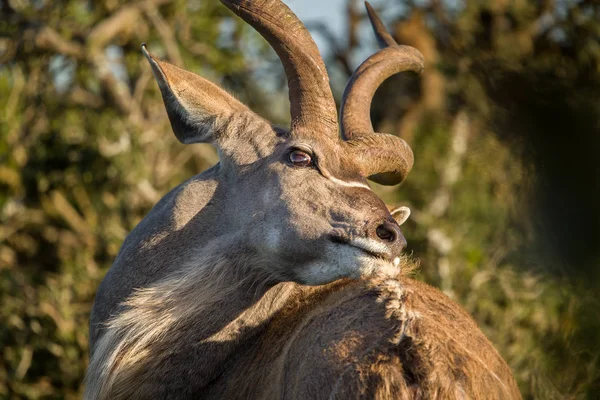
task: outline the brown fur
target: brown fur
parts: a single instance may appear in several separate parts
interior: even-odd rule
[[[347,281],[301,292],[277,315],[259,341],[234,360],[226,375],[212,384],[205,398],[219,398],[354,399],[519,399],[520,395],[509,368],[469,316],[458,306],[440,292],[420,282],[407,278],[372,278],[359,281]]]
[[[253,25],[268,39],[282,58],[289,79],[292,123],[290,131],[276,128],[223,91],[202,78],[155,59],[143,48],[160,87],[175,135],[184,143],[207,142],[217,147],[221,160],[217,165],[170,191],[129,235],[99,289],[92,312],[90,328],[91,359],[86,378],[85,399],[229,399],[468,398],[479,399],[520,398],[509,368],[468,315],[448,298],[432,288],[397,274],[411,270],[411,263],[400,255],[406,244],[399,227],[379,197],[367,186],[367,178],[390,184],[401,181],[412,165],[412,151],[396,136],[346,130],[346,142],[337,138],[336,112],[325,69],[307,30],[280,0],[222,0],[229,8]],[[397,48],[392,58],[380,52],[368,59],[353,78],[347,102],[353,103],[352,86],[367,93],[393,72],[395,63],[421,68],[417,51]],[[289,156],[301,151],[313,162],[300,166]],[[371,102],[369,95],[348,108]],[[398,218],[401,223],[407,218],[406,209]]]
[[[324,286],[308,287],[287,283],[261,287],[243,280],[237,285],[221,285],[233,278],[226,272],[194,276],[198,269],[183,271],[180,277],[135,294],[126,302],[130,310],[113,319],[97,350],[101,352],[106,339],[115,351],[107,365],[108,378],[101,382],[87,383],[100,388],[95,396],[88,392],[89,398],[118,399],[172,398],[243,399],[255,398],[332,399],[364,398],[369,399],[432,399],[436,398],[507,399],[521,398],[508,367],[466,312],[440,292],[422,283],[406,277],[393,278],[376,276],[356,281],[342,280]],[[124,332],[138,326],[142,334],[124,344]],[[190,298],[195,293],[202,293],[198,299]],[[406,261],[402,264],[409,270],[410,266]],[[151,335],[151,340],[144,339],[144,335]]]

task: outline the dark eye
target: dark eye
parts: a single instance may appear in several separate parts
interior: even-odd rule
[[[307,167],[312,166],[312,160],[311,155],[303,151],[299,150],[293,150],[289,155],[289,159],[291,163],[295,166],[300,167]]]

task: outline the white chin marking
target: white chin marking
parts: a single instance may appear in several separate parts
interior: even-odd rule
[[[350,242],[351,245],[369,252],[377,254],[389,254],[389,249],[383,244],[375,240],[367,238],[362,238],[353,238]]]
[[[341,180],[332,176],[329,176],[328,179],[333,182],[340,185],[347,187],[352,187],[363,188],[368,190],[372,190],[371,189],[368,185],[358,182],[349,182]]]
[[[361,277],[365,277],[377,274],[392,277],[398,276],[400,271],[400,260],[398,257],[392,262],[366,255],[361,249],[350,245],[333,245],[327,248],[321,259],[302,266],[296,271],[296,275],[301,283],[312,285],[319,285],[329,283],[342,278],[351,278],[356,279]]]

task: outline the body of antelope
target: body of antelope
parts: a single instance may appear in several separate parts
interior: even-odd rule
[[[378,196],[370,189],[367,179],[391,186],[402,181],[414,164],[409,145],[397,136],[373,132],[368,114],[375,88],[390,75],[406,70],[421,71],[423,57],[413,48],[397,45],[370,7],[368,12],[383,49],[367,59],[352,75],[343,97],[340,123],[324,65],[312,39],[298,18],[279,0],[221,0],[232,11],[256,28],[269,42],[282,60],[289,83],[291,122],[289,130],[275,127],[218,87],[196,75],[156,59],[143,48],[161,90],[170,122],[178,139],[184,143],[210,142],[217,148],[221,162],[170,191],[126,239],[118,256],[98,290],[91,318],[91,358],[86,379],[85,399],[364,399],[463,398],[500,399],[519,398],[519,393],[508,366],[466,313],[439,291],[404,276],[411,263],[401,255],[406,243],[399,226]]]

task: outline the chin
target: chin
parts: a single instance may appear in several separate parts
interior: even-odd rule
[[[329,283],[342,278],[358,279],[374,276],[397,277],[400,273],[400,257],[391,262],[378,257],[374,257],[352,247],[344,246],[335,246],[334,248],[327,251],[329,257],[325,259],[314,261],[309,263],[296,272],[294,281],[298,283],[309,285],[321,285]]]

